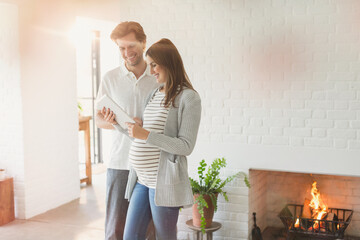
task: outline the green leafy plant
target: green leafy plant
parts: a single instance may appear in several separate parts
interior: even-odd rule
[[[221,168],[226,167],[226,158],[216,158],[211,164],[206,171],[207,164],[206,164],[205,160],[202,160],[198,169],[198,174],[199,180],[195,180],[190,177],[190,181],[193,193],[194,194],[199,194],[195,201],[195,204],[198,204],[197,207],[201,217],[201,229],[204,234],[206,222],[204,216],[204,208],[208,208],[208,205],[204,198],[205,195],[209,195],[212,203],[213,203],[215,213],[217,210],[217,195],[220,194],[224,197],[226,201],[229,201],[227,194],[223,189],[225,185],[233,180],[233,179],[242,175],[244,179],[246,186],[250,188],[250,185],[247,174],[240,172],[228,177],[224,181],[219,177]]]

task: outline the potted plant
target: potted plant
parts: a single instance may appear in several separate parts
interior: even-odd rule
[[[194,197],[195,202],[193,206],[193,225],[201,228],[202,232],[205,233],[205,229],[211,225],[214,212],[218,211],[217,210],[217,200],[218,194],[222,194],[226,201],[228,201],[228,197],[226,192],[223,189],[227,183],[231,182],[234,178],[240,175],[243,175],[246,186],[250,187],[247,175],[243,172],[239,172],[233,175],[228,177],[224,180],[221,180],[219,176],[220,170],[226,166],[226,158],[216,158],[211,164],[206,171],[207,164],[206,164],[205,160],[202,160],[198,169],[198,173],[199,181],[195,180],[190,177],[190,181]]]

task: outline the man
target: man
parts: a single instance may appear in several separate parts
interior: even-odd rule
[[[146,98],[152,90],[157,87],[156,79],[151,75],[143,56],[146,43],[146,36],[140,24],[136,22],[122,22],[113,30],[110,37],[119,47],[121,55],[124,61],[124,65],[118,67],[106,73],[100,86],[97,97],[97,101],[105,94],[114,100],[129,116],[141,118]],[[128,202],[124,197],[128,176],[128,156],[131,143],[130,139],[119,131],[115,130],[114,126],[119,127],[110,108],[97,111],[96,122],[97,127],[105,129],[113,129],[114,136],[107,173],[106,208],[105,231],[105,240],[116,240],[123,239],[123,233],[126,217]]]

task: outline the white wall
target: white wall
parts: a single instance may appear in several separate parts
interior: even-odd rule
[[[120,20],[135,20],[141,23],[149,37],[148,46],[163,37],[170,38],[179,49],[191,79],[202,98],[203,108],[201,127],[196,148],[190,159],[190,171],[195,172],[195,167],[202,158],[209,160],[223,156],[227,157],[230,170],[267,169],[360,176],[358,159],[360,144],[360,84],[359,1],[335,1],[315,0],[311,1],[269,0],[258,1],[248,0],[233,0],[221,1],[213,0],[185,1],[171,0],[167,1],[121,0]],[[228,217],[227,223],[231,221],[235,229],[246,229],[235,232],[229,228],[215,233],[216,239],[246,239],[247,233],[247,219],[243,220],[238,216],[234,218]],[[217,220],[226,213],[231,214],[231,207],[224,206],[225,211],[214,215]],[[188,229],[180,222],[180,236],[186,238]],[[190,212],[185,210],[181,214],[179,221],[191,218]],[[238,201],[236,210],[246,205],[246,201]]]
[[[36,3],[31,1],[19,5],[20,13],[20,43],[21,65],[21,80],[23,107],[24,131],[25,188],[25,199],[26,207],[25,218],[29,218],[70,201],[79,197],[78,142],[78,128],[76,102],[76,87],[75,49],[68,40],[67,34],[75,18],[69,12],[65,13],[61,4],[53,4],[48,1],[40,1]]]
[[[20,83],[20,71],[19,48],[18,21],[18,9],[15,5],[7,3],[0,3],[0,91],[0,167],[5,169],[7,175],[14,177],[16,215],[23,217],[25,212],[24,189],[24,161],[23,138],[23,128],[22,107]]]
[[[75,46],[68,40],[68,34],[71,28],[75,24],[76,16],[90,16],[113,20],[118,7],[118,1],[102,1],[101,6],[95,1],[47,1],[43,0],[21,1],[5,1],[13,5],[1,4],[1,21],[0,25],[1,41],[1,78],[0,99],[2,116],[0,122],[2,133],[0,139],[1,144],[0,153],[1,158],[0,165],[6,168],[9,174],[15,178],[16,218],[29,218],[70,201],[79,197],[80,190],[79,183],[78,148],[78,126],[76,96],[76,65]]]

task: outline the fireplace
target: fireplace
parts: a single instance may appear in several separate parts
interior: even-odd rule
[[[348,209],[328,208],[325,215],[321,216],[318,218],[313,218],[306,216],[304,216],[304,212],[306,212],[306,205],[287,204],[280,213],[279,216],[284,225],[287,239],[290,239],[291,235],[302,237],[314,238],[329,239],[344,239],[346,229],[350,223],[354,211]]]
[[[356,240],[360,239],[360,177],[299,173],[250,169],[249,174],[250,180],[252,187],[249,192],[249,213],[257,212],[257,224],[262,230],[264,239],[278,240],[293,239],[299,240],[318,239],[349,239]],[[307,216],[303,216],[304,209],[307,199],[311,199],[312,191],[312,185],[316,181],[323,200],[326,204],[326,214],[318,219]],[[248,226],[252,227],[251,222]],[[314,225],[317,221],[318,225]]]

